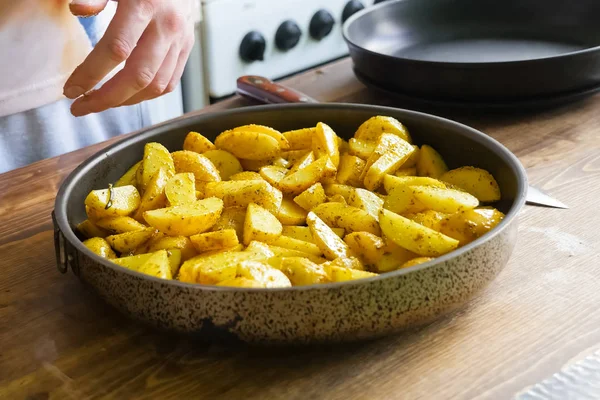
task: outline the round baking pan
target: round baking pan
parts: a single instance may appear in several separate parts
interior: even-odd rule
[[[356,69],[365,78],[381,87],[407,96],[451,102],[480,101],[504,103],[584,91],[600,85],[600,3],[596,0],[582,0],[575,2],[552,0],[399,0],[385,2],[355,14],[344,24],[343,33]]]
[[[54,216],[56,248],[59,268],[64,272],[68,268],[110,303],[131,317],[170,331],[191,333],[209,337],[213,335],[230,336],[249,342],[275,344],[347,341],[377,337],[429,322],[462,306],[483,290],[499,273],[509,260],[517,238],[517,216],[525,202],[527,183],[525,171],[515,156],[498,142],[482,133],[459,123],[422,113],[385,107],[347,104],[286,104],[252,107],[187,117],[154,126],[105,149],[90,158],[73,171],[61,186],[56,199]],[[96,255],[84,246],[76,233],[76,225],[86,219],[84,199],[91,190],[105,187],[116,180],[143,156],[144,145],[152,141],[161,142],[171,151],[179,150],[189,130],[199,131],[212,140],[223,131],[237,126],[254,123],[270,126],[282,131],[316,125],[320,121],[327,122],[341,137],[350,138],[361,123],[375,115],[388,115],[406,124],[417,144],[430,143],[444,156],[450,168],[471,164],[489,170],[498,181],[503,197],[496,206],[507,215],[496,228],[475,241],[457,250],[424,264],[357,281],[277,289],[232,288],[191,284],[157,278],[124,268]]]

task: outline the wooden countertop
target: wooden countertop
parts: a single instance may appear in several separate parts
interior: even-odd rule
[[[81,285],[72,274],[62,275],[56,270],[50,214],[59,184],[74,167],[108,143],[100,144],[0,175],[0,399],[162,398],[279,399],[506,399],[533,388],[538,394],[563,384],[569,379],[539,383],[562,370],[566,377],[578,368],[578,361],[600,354],[600,246],[598,202],[600,195],[600,95],[565,107],[534,113],[480,116],[473,112],[458,114],[436,112],[476,127],[501,141],[518,156],[527,169],[531,182],[570,206],[569,210],[526,207],[522,214],[518,243],[509,265],[483,295],[461,311],[417,331],[367,343],[322,348],[275,350],[201,343],[155,332],[122,316]],[[348,59],[287,79],[285,83],[322,101],[359,102],[402,106],[366,89],[354,78]],[[207,109],[203,112],[251,104],[236,97]]]

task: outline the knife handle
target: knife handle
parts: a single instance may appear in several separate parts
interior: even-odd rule
[[[317,101],[302,93],[280,84],[272,81],[264,77],[247,75],[249,76],[243,76],[237,79],[237,93],[245,97],[269,104],[292,103],[316,103]]]

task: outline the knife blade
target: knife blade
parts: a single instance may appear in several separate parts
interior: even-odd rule
[[[526,198],[526,203],[532,205],[544,206],[553,208],[568,209],[569,207],[563,203],[556,199],[550,196],[539,189],[529,185]]]

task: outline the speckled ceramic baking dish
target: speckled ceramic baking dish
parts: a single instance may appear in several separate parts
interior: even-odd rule
[[[455,122],[430,115],[399,109],[364,105],[342,104],[294,104],[252,107],[183,118],[153,127],[111,146],[84,162],[62,184],[55,203],[55,238],[59,268],[63,273],[69,268],[84,282],[90,285],[107,301],[129,316],[167,330],[204,335],[213,334],[232,335],[244,341],[266,343],[309,343],[357,340],[382,336],[431,321],[464,305],[485,288],[507,264],[517,239],[517,216],[525,201],[527,184],[525,171],[515,156],[499,143],[480,132]],[[186,134],[191,130],[197,130],[213,140],[219,132],[236,126],[253,123],[271,126],[281,131],[315,125],[320,121],[327,122],[340,136],[351,137],[360,123],[375,115],[388,115],[396,118],[407,126],[417,144],[430,143],[444,156],[450,167],[472,165],[488,169],[496,178],[504,196],[498,207],[507,217],[493,230],[474,242],[431,262],[359,281],[280,289],[252,289],[206,286],[163,280],[128,270],[97,256],[84,247],[76,235],[74,227],[85,218],[84,199],[91,190],[106,187],[142,157],[144,144],[150,141],[159,141],[172,151],[180,149]]]

